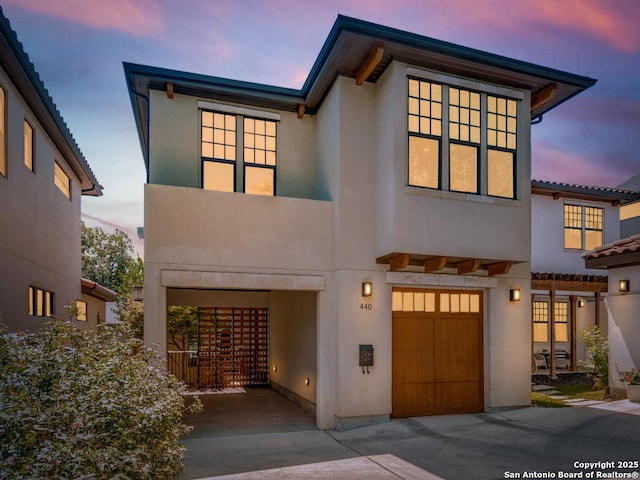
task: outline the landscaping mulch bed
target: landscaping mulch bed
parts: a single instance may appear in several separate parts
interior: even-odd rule
[[[558,386],[565,385],[570,385],[589,384],[593,383],[590,372],[572,372],[570,373],[558,373],[556,379],[552,379],[549,375],[543,374],[532,374],[532,383],[540,385]]]

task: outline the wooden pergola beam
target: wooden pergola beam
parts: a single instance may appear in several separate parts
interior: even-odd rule
[[[488,276],[500,275],[508,273],[512,264],[509,260],[504,262],[498,262],[487,265]]]
[[[382,43],[378,42],[374,47],[367,58],[362,64],[358,70],[356,74],[356,85],[360,86],[364,83],[383,58],[384,51],[384,47]]]
[[[390,270],[400,270],[405,268],[408,266],[410,258],[408,254],[400,254],[390,258],[389,262]]]
[[[477,271],[480,265],[480,259],[468,259],[470,260],[465,260],[457,263],[456,265],[457,269],[457,273],[460,275],[464,274],[473,273]]]
[[[426,273],[433,272],[441,270],[445,267],[447,258],[443,256],[438,256],[440,257],[435,257],[424,260],[424,272]]]
[[[551,83],[538,92],[532,96],[531,101],[531,111],[534,111],[545,103],[549,101],[556,95],[558,87],[556,83]]]

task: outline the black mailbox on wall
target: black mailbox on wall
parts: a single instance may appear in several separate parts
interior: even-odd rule
[[[359,347],[359,366],[366,367],[373,366],[373,360],[374,350],[372,345],[368,344],[360,344]]]

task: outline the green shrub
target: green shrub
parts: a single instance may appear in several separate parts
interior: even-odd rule
[[[580,337],[588,351],[589,360],[585,362],[580,362],[580,365],[587,368],[593,369],[594,387],[604,389],[607,396],[609,395],[609,364],[608,360],[609,348],[608,341],[602,337],[599,327],[596,326],[590,329],[580,332]]]
[[[124,336],[122,331],[105,326],[95,331],[83,331],[62,320],[54,319],[39,334],[9,334],[0,322],[0,479],[88,478],[95,479],[120,478],[159,479],[175,477],[182,469],[184,449],[178,440],[191,429],[182,423],[182,414],[185,409],[182,383],[155,365],[156,355],[138,341]],[[197,412],[201,405],[197,401],[188,408]]]

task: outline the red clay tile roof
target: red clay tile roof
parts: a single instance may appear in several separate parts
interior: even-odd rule
[[[640,252],[640,233],[627,238],[615,241],[615,242],[600,246],[590,251],[584,252],[581,256],[586,260],[596,258],[623,254],[627,253]]]

